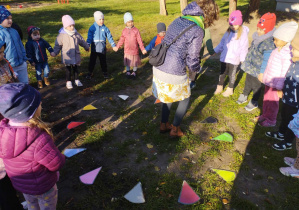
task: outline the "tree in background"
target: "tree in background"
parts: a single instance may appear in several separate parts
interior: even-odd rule
[[[168,13],[167,14],[166,4],[166,0],[159,0],[160,4],[160,15],[167,15]]]
[[[229,0],[229,14],[230,16],[231,12],[235,11],[237,8],[237,0]]]
[[[256,12],[254,13],[258,12],[260,5],[260,0],[250,0],[249,5],[244,17],[244,21],[248,22],[250,18],[250,14]]]
[[[184,10],[188,3],[188,0],[180,0],[180,4],[181,12]]]

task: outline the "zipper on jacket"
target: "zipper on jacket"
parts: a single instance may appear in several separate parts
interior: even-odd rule
[[[43,61],[45,61],[44,58],[44,57],[41,50],[40,45],[38,41],[36,41],[38,45],[38,47],[40,51]]]
[[[297,102],[297,96],[296,89],[294,90],[295,102]]]
[[[12,42],[16,50],[17,50],[16,47],[16,46],[12,38],[11,38],[11,42]],[[11,37],[12,37],[12,36],[8,29],[6,29],[10,36]],[[19,55],[17,52],[17,59],[19,62]],[[22,62],[20,65],[23,64]]]

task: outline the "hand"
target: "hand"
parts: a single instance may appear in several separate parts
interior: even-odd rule
[[[53,52],[52,52],[49,54],[53,57],[55,57],[57,55]]]
[[[283,94],[283,91],[282,90],[278,90],[277,93],[278,97],[281,98],[282,98]]]
[[[142,50],[143,55],[147,54],[147,51],[146,50]]]
[[[260,73],[258,76],[258,80],[261,82],[263,82],[263,73]]]
[[[31,66],[35,66],[36,65],[33,61],[31,64]]]
[[[113,47],[113,49],[116,53],[118,50],[118,48],[117,47]]]

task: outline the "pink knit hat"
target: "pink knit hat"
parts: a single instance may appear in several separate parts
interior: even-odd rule
[[[229,24],[232,25],[242,25],[242,14],[240,10],[236,10],[232,12],[229,17]]]
[[[65,28],[71,25],[75,25],[75,21],[73,20],[71,16],[67,15],[64,15],[62,18],[63,27]]]

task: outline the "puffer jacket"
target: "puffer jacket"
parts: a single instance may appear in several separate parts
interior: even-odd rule
[[[289,47],[289,44],[283,47],[279,52],[277,47],[271,54],[265,71],[263,77],[263,83],[268,86],[275,89],[282,90],[284,83],[286,74],[291,64],[291,52]]]
[[[169,47],[167,51],[166,56],[164,63],[156,68],[166,73],[181,76],[186,75],[186,65],[190,71],[196,72],[200,70],[200,62],[201,60],[199,55],[204,35],[204,30],[196,25],[183,34],[179,39]],[[189,26],[195,24],[192,21],[179,17],[172,22],[167,29],[166,34],[162,42],[169,44],[183,31]],[[204,16],[202,9],[198,6],[196,2],[192,2],[186,6],[186,7],[182,12],[184,16],[188,15],[193,16]]]
[[[31,63],[35,62],[36,63],[43,62],[47,62],[48,60],[46,49],[51,53],[52,51],[53,53],[53,49],[48,42],[41,38],[39,40],[35,41],[30,37],[28,37],[28,40],[25,46],[26,50],[27,57],[29,62]]]
[[[89,50],[89,45],[85,42],[84,38],[76,31],[74,35],[70,36],[63,28],[61,28],[55,42],[54,52],[56,55],[59,54],[60,50],[61,50],[62,63],[66,65],[78,65],[81,63],[81,59],[79,45],[83,47],[85,50]]]
[[[27,59],[25,49],[23,44],[18,33],[15,29],[11,28],[4,28],[4,27],[0,25],[0,41],[4,41],[6,43],[6,47],[4,52],[5,56],[5,57],[9,62],[12,67],[15,67],[20,65],[27,61]]]
[[[282,99],[283,103],[287,104],[294,107],[299,108],[299,61],[297,61],[292,63],[288,71],[287,72],[286,77],[284,83],[283,93],[283,97]]]
[[[0,123],[0,156],[3,160],[7,174],[10,178],[15,189],[23,193],[34,195],[39,195],[45,193],[53,187],[57,181],[57,171],[65,164],[65,158],[56,147],[51,137],[45,132],[36,127],[31,128],[29,127],[21,127],[11,126],[8,124],[9,120],[4,118]]]

